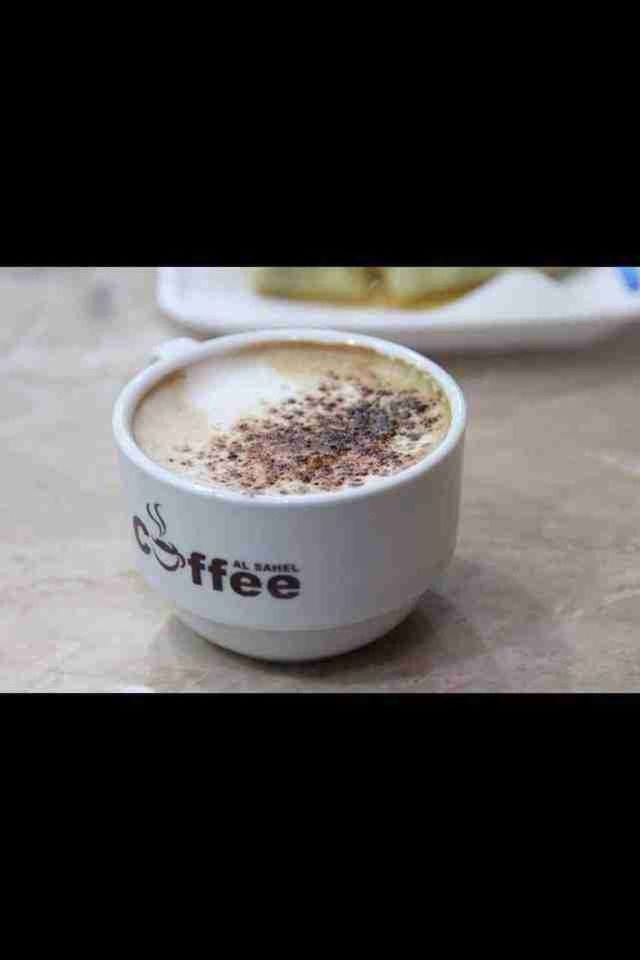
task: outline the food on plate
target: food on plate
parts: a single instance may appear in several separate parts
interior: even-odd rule
[[[350,267],[257,267],[252,269],[255,288],[263,294],[292,298],[314,299],[351,302],[368,302],[373,287],[379,282],[376,268]]]
[[[435,295],[446,294],[456,295],[467,291],[494,276],[500,271],[501,267],[383,267],[385,290],[390,302],[403,305],[416,303]]]
[[[251,269],[253,286],[259,294],[295,299],[319,300],[340,303],[363,303],[374,306],[399,306],[403,307],[430,306],[445,302],[467,293],[507,268],[501,267],[256,267]],[[560,277],[569,268],[559,267],[539,267],[551,277]]]

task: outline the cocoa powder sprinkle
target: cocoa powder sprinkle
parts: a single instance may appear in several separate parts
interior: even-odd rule
[[[208,483],[238,487],[253,495],[262,492],[296,493],[307,489],[333,491],[341,488],[362,486],[369,478],[396,473],[424,457],[434,443],[417,444],[435,425],[443,422],[443,415],[434,409],[440,398],[429,399],[418,389],[393,390],[372,388],[353,377],[339,377],[330,371],[314,391],[297,400],[289,396],[276,405],[269,404],[259,415],[244,418],[227,434],[216,434],[198,450],[182,445],[175,448],[177,454],[191,453],[189,460],[178,458],[182,466],[194,466]]]

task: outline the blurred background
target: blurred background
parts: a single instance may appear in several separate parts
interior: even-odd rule
[[[2,480],[0,494],[0,690],[81,691],[423,690],[626,690],[640,686],[640,575],[637,513],[640,458],[637,400],[640,383],[640,305],[635,268],[610,268],[551,275],[538,269],[510,270],[425,290],[426,277],[366,275],[305,278],[279,273],[166,268],[5,268],[0,270],[0,413]],[[261,325],[341,326],[395,339],[421,349],[449,369],[464,389],[470,412],[459,548],[443,591],[426,595],[418,611],[384,640],[337,661],[300,667],[258,664],[214,648],[182,627],[136,573],[109,420],[118,391],[149,361],[156,344],[178,336],[205,337]]]

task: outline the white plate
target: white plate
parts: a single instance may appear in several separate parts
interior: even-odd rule
[[[251,289],[243,268],[201,268],[167,267],[158,269],[157,295],[160,308],[188,329],[208,336],[282,327],[323,327],[383,337],[423,351],[498,350],[514,348],[569,347],[583,345],[609,336],[640,315],[640,292],[629,290],[615,267],[584,268],[559,283],[530,268],[511,268],[475,290],[445,306],[429,309],[394,309],[309,303],[260,296]]]

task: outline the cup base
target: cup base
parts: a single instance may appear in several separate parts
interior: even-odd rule
[[[252,658],[278,662],[298,662],[325,659],[347,653],[371,643],[391,630],[407,617],[417,603],[415,599],[401,608],[361,622],[333,628],[286,630],[252,629],[216,623],[181,609],[176,609],[176,616],[196,633],[214,644]]]

